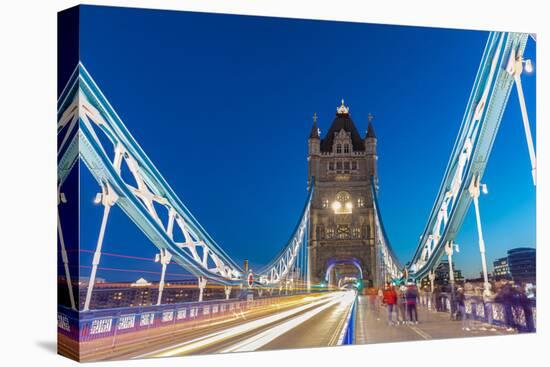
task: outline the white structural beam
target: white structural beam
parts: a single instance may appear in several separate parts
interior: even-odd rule
[[[116,203],[118,196],[107,183],[102,186],[102,193],[97,194],[95,201],[98,205],[100,203],[104,206],[104,210],[96,247],[92,262],[92,268],[89,280],[83,311],[89,311],[92,294],[95,283],[95,280],[98,266],[100,262],[101,254],[105,231],[111,207]]]
[[[473,200],[474,204],[477,227],[479,248],[480,254],[481,255],[482,269],[484,280],[484,288],[485,292],[489,292],[490,286],[488,280],[488,273],[487,271],[485,242],[484,241],[481,221],[479,207],[479,199],[480,193],[483,186],[483,191],[486,192],[486,187],[484,184],[480,184],[479,174],[478,176],[473,177],[469,188],[469,192]]]
[[[530,159],[533,183],[536,185],[536,155],[526,106],[521,80],[521,76],[524,69],[523,64],[525,63],[532,69],[532,65],[530,60],[524,60],[521,54],[516,54],[516,50],[511,50],[508,64],[506,69],[508,73],[514,77],[517,92],[521,111],[524,130]]]

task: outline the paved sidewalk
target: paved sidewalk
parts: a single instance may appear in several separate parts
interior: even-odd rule
[[[506,329],[477,321],[470,320],[470,331],[462,330],[462,325],[461,321],[451,321],[449,313],[430,311],[422,307],[418,306],[418,317],[419,323],[412,325],[388,325],[387,319],[388,317],[387,308],[383,306],[376,310],[367,309],[367,300],[366,296],[359,296],[357,308],[354,344],[383,343],[405,341],[469,337],[503,335],[514,334],[518,332],[514,331],[506,331]]]

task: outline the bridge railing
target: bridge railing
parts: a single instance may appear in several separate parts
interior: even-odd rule
[[[238,318],[245,311],[267,307],[277,302],[282,298],[290,298],[295,295],[273,296],[251,300],[241,299],[218,300],[172,304],[156,306],[128,307],[112,309],[105,309],[80,313],[64,306],[59,306],[57,318],[59,340],[61,345],[69,349],[78,340],[81,358],[90,353],[99,353],[132,344],[154,340],[158,338],[172,338],[177,333],[202,327],[231,316]]]
[[[532,332],[536,331],[536,299],[531,299],[528,304],[523,304],[517,301],[512,301],[507,303],[492,301],[488,302],[484,302],[482,296],[470,295],[466,295],[465,304],[465,312],[467,318],[498,326],[514,328],[521,332]],[[450,313],[456,308],[452,306],[451,294],[446,292],[439,293],[440,300],[438,301],[439,308],[436,307],[436,300],[432,293],[427,292],[419,296],[419,305],[433,311]]]
[[[356,314],[358,298],[356,296],[351,308],[346,318],[345,326],[342,332],[343,333],[337,345],[349,345],[354,344],[355,326]]]

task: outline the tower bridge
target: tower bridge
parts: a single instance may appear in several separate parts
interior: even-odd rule
[[[373,198],[371,191],[371,181],[377,182],[377,155],[376,148],[377,140],[372,122],[372,115],[369,115],[368,130],[362,137],[351,117],[350,109],[342,100],[329,129],[322,139],[319,132],[316,113],[308,142],[308,176],[310,185],[315,184],[315,192],[312,198],[310,217],[310,230],[308,248],[311,267],[310,272],[312,280],[318,282],[324,279],[332,285],[337,283],[334,273],[339,268],[355,271],[356,275],[366,285],[379,285],[382,280],[377,272],[376,239]]]
[[[117,356],[160,356],[204,352],[220,352],[381,341],[385,334],[369,312],[365,298],[346,286],[356,281],[364,286],[380,287],[387,281],[414,283],[431,276],[443,257],[449,259],[451,284],[453,280],[452,258],[458,248],[455,240],[470,205],[474,203],[485,296],[490,293],[486,264],[480,204],[482,193],[487,191],[482,178],[513,86],[517,88],[526,140],[529,149],[533,181],[536,185],[536,158],[521,82],[522,72],[527,61],[522,57],[529,35],[521,33],[491,32],[489,36],[451,155],[437,196],[413,256],[404,266],[394,253],[382,219],[378,197],[377,144],[373,116],[369,114],[367,132],[358,132],[349,107],[342,100],[325,135],[319,132],[316,113],[308,140],[308,191],[304,194],[305,202],[287,242],[265,267],[252,274],[231,258],[231,245],[216,242],[168,183],[132,135],[102,91],[83,64],[78,65],[58,100],[58,234],[62,275],[70,302],[59,307],[58,328],[65,354],[74,353],[74,340],[81,341],[80,357],[91,360]],[[96,277],[105,250],[104,237],[109,228],[110,212],[120,209],[158,251],[157,260],[161,274],[157,288],[158,302],[141,308],[96,310],[91,303]],[[78,238],[68,226],[78,218],[79,195],[74,182],[67,179],[77,169],[88,169],[95,179],[99,193],[94,200],[103,212],[83,303],[79,302],[73,288],[80,280],[68,253],[78,250]],[[477,299],[469,299],[467,316],[479,323],[508,327],[513,320],[513,331],[532,329],[530,311],[525,308],[514,309],[512,320],[506,307],[495,302],[486,304]],[[181,267],[196,279],[198,299],[182,304],[163,304],[163,294],[167,266]],[[461,336],[455,325],[437,313],[427,295],[423,294],[420,301],[422,318],[440,326],[438,333],[417,327],[402,328],[400,339]],[[203,290],[212,285],[224,288],[225,298],[204,301]],[[201,337],[191,340],[187,330],[191,321]],[[171,331],[182,343],[166,336],[168,325]],[[445,303],[452,311],[452,293]],[[235,294],[247,294],[252,297],[236,298]]]

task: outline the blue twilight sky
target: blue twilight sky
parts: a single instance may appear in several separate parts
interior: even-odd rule
[[[317,112],[322,133],[326,132],[343,97],[361,134],[365,133],[369,111],[375,116],[373,123],[378,138],[380,201],[384,223],[395,251],[404,264],[412,255],[436,195],[459,126],[489,32],[302,20],[83,6],[81,13],[80,58],[125,123],[177,194],[221,246],[238,262],[249,258],[254,267],[266,263],[279,251],[296,223],[306,197],[307,143],[313,112]],[[513,90],[484,178],[490,191],[480,203],[489,262],[517,246],[535,246],[535,194],[517,95]],[[152,258],[157,250],[117,208],[109,219],[104,248],[105,252]],[[102,211],[90,204],[98,188],[88,173],[83,173],[81,247],[94,250]],[[472,207],[457,240],[461,247],[456,263],[467,276],[477,276],[481,269]],[[157,264],[104,256],[101,267],[160,270]],[[522,78],[533,131],[535,126],[535,74]],[[152,273],[131,273],[100,270],[97,276],[112,279],[156,278]],[[535,44],[530,39],[524,56],[535,61]],[[184,272],[173,264],[168,271],[171,276]],[[91,257],[84,252],[81,263],[91,265]],[[82,268],[82,276],[89,273],[89,268]]]

